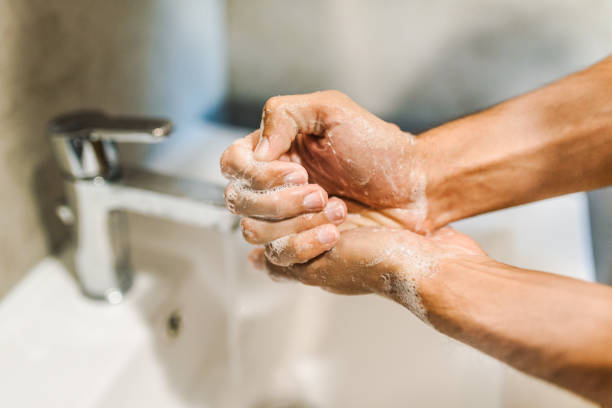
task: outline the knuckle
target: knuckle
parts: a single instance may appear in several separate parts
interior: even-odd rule
[[[266,214],[270,219],[279,220],[283,218],[287,211],[286,202],[283,198],[282,192],[278,191],[273,191],[255,195],[250,200],[249,205],[255,207],[256,207]]]
[[[296,238],[291,242],[292,256],[294,263],[303,263],[309,261],[312,257],[313,251],[316,251],[318,245],[310,241],[305,241],[303,237],[298,241]]]
[[[323,223],[327,223],[326,219],[321,219],[325,217],[318,213],[308,213],[301,215],[295,219],[295,228],[300,231],[303,231],[307,229],[313,228]]]
[[[336,100],[342,100],[340,101],[350,100],[350,99],[347,95],[340,91],[332,89],[333,90],[330,90],[324,91],[325,95]]]
[[[270,98],[265,102],[264,107],[264,112],[265,114],[272,113],[281,104],[282,98],[281,96],[275,96]]]
[[[298,263],[303,263],[308,261],[311,259],[311,255],[308,250],[299,248],[295,252],[295,256],[294,254],[295,262]]]
[[[401,132],[401,128],[396,124],[395,123],[387,122],[389,124],[389,128],[391,132]]]
[[[334,89],[330,89],[323,92],[326,94],[332,96],[340,97],[345,95],[344,93],[338,90]]]

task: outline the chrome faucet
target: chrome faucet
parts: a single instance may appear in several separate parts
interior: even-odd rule
[[[154,143],[164,141],[172,130],[172,122],[162,119],[109,116],[97,111],[77,111],[57,117],[49,123],[52,147],[64,180],[67,205],[60,207],[58,214],[63,221],[72,226],[75,249],[73,266],[83,291],[89,297],[108,300],[111,304],[120,302],[132,283],[132,271],[129,246],[127,239],[127,212],[131,212],[169,219],[198,226],[228,231],[236,224],[236,217],[224,210],[223,186],[206,182],[184,179],[121,166],[116,143]]]

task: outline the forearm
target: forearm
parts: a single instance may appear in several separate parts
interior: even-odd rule
[[[419,283],[419,291],[430,322],[436,329],[458,340],[468,344],[525,372],[549,381],[604,404],[612,406],[612,288],[540,272],[523,270],[492,261],[469,261],[442,263],[436,272]]]
[[[587,69],[540,89],[510,100],[480,113],[463,118],[433,129],[419,136],[420,153],[425,164],[427,178],[428,222],[434,227],[477,214],[554,196],[601,187],[612,183],[612,57]]]

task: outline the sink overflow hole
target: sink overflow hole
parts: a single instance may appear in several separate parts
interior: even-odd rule
[[[178,337],[182,329],[183,323],[183,319],[181,313],[178,311],[173,311],[169,316],[166,323],[166,332],[169,338],[174,338]]]

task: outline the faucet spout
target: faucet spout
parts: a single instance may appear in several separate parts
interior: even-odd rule
[[[71,213],[75,249],[74,268],[84,293],[90,297],[118,304],[132,283],[132,270],[129,245],[127,238],[127,212],[133,212],[149,216],[165,218],[179,222],[228,232],[237,225],[237,217],[228,213],[224,207],[223,190],[221,186],[206,182],[186,179],[120,166],[117,143],[124,142],[152,143],[162,141],[167,137],[172,128],[171,122],[164,119],[110,116],[94,111],[79,111],[60,116],[52,121],[49,128],[56,158],[63,175],[67,199]]]
[[[127,213],[131,212],[149,216],[169,219],[178,222],[228,232],[237,224],[237,219],[223,208],[223,195],[221,186],[201,181],[188,180],[141,170],[125,168],[122,179],[118,181],[108,181],[100,178],[92,180],[69,180],[65,181],[69,203],[74,212],[75,264],[76,273],[85,295],[97,299],[104,299],[112,303],[118,303],[132,284],[132,269],[127,231]]]

